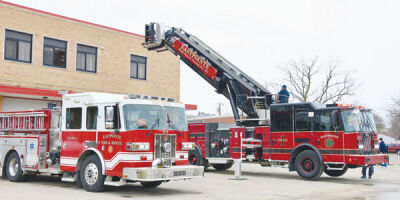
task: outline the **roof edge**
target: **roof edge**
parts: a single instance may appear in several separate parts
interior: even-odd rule
[[[41,13],[44,14],[61,18],[69,20],[76,22],[83,23],[89,25],[106,29],[123,33],[135,36],[144,38],[144,35],[142,35],[126,31],[120,29],[114,28],[107,26],[86,21],[73,18],[57,14],[41,10],[25,6],[9,2],[1,0],[0,1],[0,3],[12,6],[23,9]]]

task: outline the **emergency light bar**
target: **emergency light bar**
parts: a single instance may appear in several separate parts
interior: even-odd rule
[[[141,95],[137,94],[129,94],[128,97],[130,99],[136,99],[153,100],[157,100],[170,102],[174,102],[176,101],[175,98],[160,97],[156,96]]]
[[[360,106],[349,104],[327,104],[327,107],[335,107],[350,108],[354,108],[365,109],[365,108],[364,106]]]

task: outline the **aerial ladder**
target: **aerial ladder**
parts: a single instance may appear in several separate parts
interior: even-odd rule
[[[216,89],[216,92],[223,95],[230,100],[231,105],[235,121],[240,126],[256,126],[269,124],[269,107],[273,102],[273,95],[264,87],[226,59],[198,38],[180,28],[172,27],[168,28],[163,26],[158,23],[150,23],[145,25],[145,41],[142,45],[149,50],[160,52],[169,50],[178,57],[205,80]]]

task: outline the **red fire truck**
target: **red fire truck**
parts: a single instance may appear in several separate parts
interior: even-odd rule
[[[188,128],[185,116],[185,105],[174,102],[174,99],[136,95],[120,95],[99,93],[64,94],[62,109],[50,109],[18,112],[6,112],[0,113],[0,166],[2,170],[2,175],[12,181],[23,181],[27,175],[34,175],[40,173],[47,173],[62,176],[62,181],[76,182],[88,191],[101,191],[105,185],[120,186],[130,182],[139,182],[146,187],[155,187],[170,180],[187,179],[203,176],[204,169],[200,166],[188,165],[188,151],[194,149],[194,143],[188,141]]]
[[[400,144],[398,144],[392,143],[394,144],[389,144],[387,145],[388,151],[388,153],[398,153],[396,154],[400,155]]]
[[[195,123],[189,125],[189,136],[191,141],[196,143],[196,149],[189,152],[189,160],[192,165],[206,166],[210,165],[219,170],[230,168],[233,160],[244,160],[258,163],[263,166],[282,165],[287,165],[290,171],[296,171],[302,177],[306,179],[317,179],[324,172],[331,176],[341,176],[350,168],[386,163],[388,159],[387,155],[377,154],[377,133],[371,111],[362,107],[340,104],[295,103],[285,104],[274,104],[274,95],[195,36],[179,28],[165,28],[156,23],[150,23],[145,26],[145,40],[144,47],[158,52],[168,50],[176,55],[199,75],[215,88],[217,93],[222,94],[230,100],[234,118],[236,122],[235,126],[228,127],[223,124],[213,124]]]

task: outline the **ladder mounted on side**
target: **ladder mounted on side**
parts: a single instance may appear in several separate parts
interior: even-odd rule
[[[230,100],[231,105],[234,117],[238,125],[253,126],[269,124],[269,105],[273,103],[272,94],[260,84],[223,57],[210,47],[195,36],[190,34],[179,28],[174,27],[165,29],[157,23],[146,24],[145,31],[145,43],[142,45],[149,50],[153,50],[159,52],[169,50],[180,58],[186,64],[190,67],[212,86],[216,89],[216,92],[223,95]],[[239,113],[239,109],[247,115],[246,119],[240,118]]]
[[[3,132],[13,131],[30,132],[38,132],[46,130],[44,126],[44,119],[46,115],[44,112],[16,112],[12,113],[0,113],[0,131]]]

